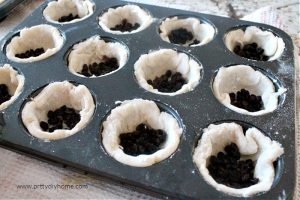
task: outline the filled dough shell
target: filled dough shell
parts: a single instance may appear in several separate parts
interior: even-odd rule
[[[135,99],[122,102],[122,104],[111,111],[111,113],[103,123],[102,140],[104,147],[108,154],[118,161],[124,164],[136,167],[147,167],[159,162],[167,158],[173,154],[177,148],[179,144],[182,131],[176,119],[166,112],[161,112],[155,102],[141,99]],[[124,153],[119,143],[119,134],[124,133],[133,132],[140,123],[144,123],[155,129],[161,129],[166,132],[167,136],[166,142],[163,145],[162,149],[150,155],[131,156]]]
[[[58,29],[50,25],[43,24],[27,28],[25,28],[20,31],[20,35],[13,37],[9,44],[7,45],[6,50],[6,54],[9,59],[16,62],[25,63],[29,63],[45,59],[49,57],[59,51],[63,45],[64,40]],[[45,52],[37,57],[33,57],[22,59],[15,56],[17,54],[23,53],[30,49],[34,50],[38,48],[43,48]]]
[[[0,105],[0,111],[7,108],[10,105],[16,100],[21,93],[23,89],[25,79],[23,75],[19,74],[16,70],[14,70],[12,66],[8,64],[6,64],[0,67],[0,84],[4,84],[8,87],[9,93],[12,97],[7,101],[1,104]]]
[[[139,32],[147,28],[151,24],[153,20],[150,14],[138,6],[134,5],[124,5],[126,6],[122,6],[115,8],[109,8],[99,19],[99,24],[102,28],[104,31],[115,34],[126,34]],[[140,27],[130,32],[127,31],[125,32],[111,30],[111,27],[112,28],[121,23],[123,19],[125,19],[130,23],[134,24],[135,23],[139,23]]]
[[[275,172],[273,164],[283,153],[284,151],[281,145],[277,142],[272,140],[255,128],[249,128],[244,135],[241,125],[234,123],[224,123],[217,125],[213,124],[206,128],[194,152],[193,157],[194,162],[205,180],[211,185],[219,191],[230,194],[231,195],[243,197],[247,197],[270,190],[274,180]],[[219,152],[224,151],[224,147],[234,142],[238,147],[241,154],[241,158],[250,159],[256,161],[254,172],[254,177],[258,178],[259,182],[256,184],[245,188],[237,189],[226,186],[215,181],[209,173],[207,168],[210,156],[215,155]]]
[[[90,38],[73,46],[73,47],[68,57],[68,64],[70,72],[78,76],[85,77],[78,73],[82,71],[82,69],[84,64],[100,63],[105,56],[111,58],[115,58],[118,60],[119,68],[116,70],[101,76],[108,75],[115,72],[123,67],[126,63],[128,59],[128,51],[127,47],[120,43],[116,42],[108,42],[100,38],[100,36],[94,36]],[[96,77],[94,74],[92,77]]]
[[[188,55],[184,53],[181,53],[171,49],[163,49],[151,52],[147,54],[142,55],[134,65],[135,72],[135,76],[140,86],[149,91],[157,94],[173,96],[191,91],[197,86],[200,80],[201,75],[200,74],[202,68],[203,67]],[[183,85],[181,89],[175,92],[171,93],[166,93],[160,92],[152,87],[152,85],[148,84],[147,80],[151,79],[152,80],[164,74],[168,70],[175,72],[180,72],[187,81],[187,83]]]
[[[194,37],[193,40],[189,41],[188,43],[183,45],[184,46],[188,46],[196,39],[201,42],[199,44],[191,45],[192,46],[200,46],[209,43],[213,38],[215,34],[215,29],[210,24],[206,23],[201,23],[199,19],[190,17],[189,18],[185,18],[171,17],[173,18],[168,18],[163,21],[160,26],[160,35],[163,40],[170,43],[170,41],[168,35],[174,30],[178,29],[183,28],[192,33]]]
[[[244,114],[255,116],[266,114],[271,112],[275,110],[278,106],[278,97],[283,94],[287,90],[284,88],[279,88],[278,91],[275,91],[275,87],[272,81],[265,75],[249,66],[245,65],[235,65],[228,67],[221,67],[218,71],[213,83],[213,91],[215,96],[222,104],[231,109],[239,113]],[[244,109],[235,106],[231,104],[229,93],[235,93],[242,89],[246,89],[252,94],[262,97],[263,105],[263,109],[259,111],[254,112],[250,112]]]
[[[54,23],[58,23],[65,24],[73,23],[84,20],[85,19],[92,15],[94,10],[94,3],[93,3],[89,0],[59,0],[57,1],[53,1],[49,3],[43,12],[44,17],[50,22]],[[80,17],[78,18],[68,22],[64,22],[62,23],[58,21],[60,18],[64,16],[69,16],[67,15],[71,14],[74,16],[78,15]]]
[[[21,114],[22,120],[29,133],[38,138],[45,140],[55,140],[64,138],[72,135],[83,129],[88,123],[91,119],[95,110],[95,106],[93,98],[88,88],[83,85],[76,86],[66,81],[62,82],[55,82],[51,83],[42,89],[40,93],[25,104]],[[39,125],[41,121],[47,121],[47,115],[48,111],[57,109],[65,105],[78,111],[81,118],[80,120],[73,129],[69,130],[58,129],[53,132],[49,132],[43,131]]]
[[[264,31],[254,26],[249,26],[244,31],[241,29],[234,30],[229,32],[225,37],[225,43],[228,49],[233,52],[234,48],[238,45],[242,47],[246,44],[256,43],[258,46],[264,50],[264,55],[265,55],[269,57],[269,61],[275,60],[279,58],[283,52],[285,47],[284,41],[279,37],[275,36],[272,32],[268,31]]]

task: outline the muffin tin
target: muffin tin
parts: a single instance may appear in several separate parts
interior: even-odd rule
[[[127,185],[142,188],[154,194],[159,194],[165,197],[189,199],[235,199],[237,198],[220,192],[204,181],[192,160],[193,151],[203,131],[209,124],[233,121],[245,126],[254,126],[270,137],[283,145],[285,152],[275,165],[276,171],[274,182],[270,191],[251,197],[255,199],[289,199],[293,197],[295,177],[295,142],[294,57],[292,40],[287,34],[276,28],[267,25],[204,14],[140,4],[135,4],[148,11],[154,19],[153,23],[143,31],[132,34],[116,35],[108,33],[101,29],[98,22],[98,17],[109,8],[127,4],[127,2],[98,0],[95,2],[95,11],[90,17],[80,22],[62,25],[48,23],[43,16],[43,10],[49,1],[43,4],[1,41],[0,64],[8,63],[25,76],[24,90],[14,103],[0,113],[0,143],[3,147],[51,162],[59,163],[86,172],[106,177]],[[152,166],[143,168],[136,168],[121,164],[109,156],[104,150],[100,133],[102,123],[111,110],[117,106],[115,102],[140,98],[156,101],[160,109],[173,115],[184,129],[178,149],[171,157]],[[96,109],[91,121],[83,130],[70,137],[59,140],[48,142],[35,138],[29,134],[22,123],[20,113],[25,101],[50,82],[65,80],[87,86],[91,91],[96,103]],[[212,90],[212,82],[218,69],[222,66],[230,66],[236,64],[243,64],[252,66],[270,77],[276,87],[284,86],[288,91],[279,97],[279,106],[274,112],[264,115],[254,117],[237,113],[223,106],[214,96]],[[141,55],[162,48],[168,48],[187,53],[197,60],[203,67],[199,85],[192,91],[174,96],[158,95],[146,91],[137,84],[134,75],[134,64]],[[92,79],[73,75],[67,68],[67,56],[73,45],[95,35],[99,35],[112,41],[117,41],[127,45],[129,52],[129,58],[125,66],[113,74]],[[19,63],[11,61],[6,57],[5,47],[11,39],[15,35],[24,27],[30,27],[39,24],[50,24],[59,29],[64,38],[64,45],[58,53],[44,60],[31,63]],[[224,37],[227,32],[238,27],[242,28],[253,25],[269,31],[282,38],[285,44],[285,49],[281,57],[274,61],[255,61],[240,57],[229,51],[224,44]],[[202,46],[192,47],[185,47],[165,42],[159,36],[158,27],[162,20],[171,16],[189,16],[198,18],[205,22],[213,25],[216,31],[214,39],[209,43]]]

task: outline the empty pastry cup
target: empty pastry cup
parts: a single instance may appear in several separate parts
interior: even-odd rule
[[[230,51],[235,53],[243,57],[254,60],[266,61],[270,61],[278,59],[282,54],[284,50],[285,46],[283,39],[275,35],[271,32],[267,30],[261,30],[260,28],[253,26],[249,26],[244,29],[243,28],[237,29],[232,30],[227,33],[224,38],[225,44]]]
[[[178,52],[174,50],[170,49],[163,49],[155,51],[142,55],[134,65],[134,71],[136,79],[139,85],[146,90],[156,94],[167,95],[172,96],[188,92],[193,90],[199,83],[201,76],[202,65],[200,64],[190,56],[185,53]],[[177,91],[169,92],[161,92],[164,90],[159,90],[148,82],[155,82],[155,78],[156,79],[163,76],[169,72],[173,74],[180,73],[182,77],[185,81],[185,83],[181,83],[180,87]]]
[[[203,22],[196,18],[192,17],[180,17],[174,16],[176,17],[167,18],[160,24],[159,28],[159,32],[160,36],[164,41],[185,46],[200,46],[208,43],[214,38],[215,34],[215,30],[213,26],[207,22]]]
[[[30,134],[40,139],[47,141],[52,140],[56,140],[68,137],[78,132],[84,128],[89,122],[94,114],[95,106],[94,100],[89,90],[86,86],[82,85],[78,85],[76,86],[71,83],[67,81],[62,82],[55,82],[51,83],[42,89],[37,95],[32,97],[25,103],[21,112],[21,118],[24,125],[27,129]],[[41,123],[49,121],[50,116],[49,111],[54,111],[64,106],[73,109],[80,114],[80,119],[72,129],[67,129],[62,127],[53,131],[45,131]]]
[[[282,146],[277,142],[264,135],[261,131],[254,127],[247,129],[244,134],[242,126],[235,123],[224,123],[216,125],[210,124],[204,131],[193,154],[193,160],[200,173],[203,177],[205,181],[219,191],[235,196],[243,197],[247,197],[264,192],[269,191],[272,187],[275,176],[275,170],[273,164],[284,152]],[[232,168],[235,162],[236,162],[235,171],[226,164],[219,164],[226,161],[234,159],[234,163],[231,162]],[[244,176],[240,179],[234,179],[233,173],[238,171],[239,168],[241,168],[240,174],[236,176]],[[251,182],[245,188],[246,181]],[[238,185],[231,185],[233,180]],[[234,144],[236,149],[233,151],[232,144]],[[249,165],[249,161],[254,164]],[[236,150],[240,152],[237,154]]]
[[[159,162],[171,156],[176,150],[179,144],[182,131],[176,119],[170,114],[160,110],[157,104],[152,101],[140,99],[135,99],[133,100],[128,100],[123,102],[117,107],[113,109],[102,125],[102,142],[104,147],[108,154],[121,163],[135,167],[147,167]],[[166,136],[165,142],[160,145],[160,149],[155,152],[148,155],[142,154],[133,156],[125,153],[122,146],[120,144],[120,135],[126,134],[126,135],[135,130],[139,124],[144,124],[157,131],[158,130],[165,132]],[[134,142],[132,145],[136,145]]]
[[[60,0],[56,1],[51,1],[44,10],[43,14],[47,21],[54,23],[60,23],[64,24],[73,23],[84,20],[85,19],[92,15],[94,11],[94,4],[92,1],[88,0]]]
[[[68,56],[68,67],[71,73],[78,76],[87,77],[94,77],[112,74],[123,67],[126,63],[128,59],[128,49],[125,45],[111,39],[106,38],[102,38],[99,36],[94,36],[84,41],[74,45],[71,50]]]
[[[23,89],[25,79],[23,75],[20,74],[15,70],[8,64],[6,64],[0,67],[0,110],[2,110],[6,108],[14,102],[18,97],[21,93]]]
[[[287,91],[287,90],[279,85],[277,89],[271,79],[266,76],[265,74],[260,71],[256,70],[249,66],[245,65],[235,65],[233,66],[225,67],[221,67],[218,71],[216,76],[213,82],[213,92],[216,98],[224,105],[230,109],[236,112],[243,114],[255,116],[266,114],[271,112],[275,110],[278,106],[278,97]],[[254,101],[256,104],[258,97],[261,104],[261,108],[254,111],[245,109],[244,105],[257,106],[249,104]],[[243,105],[238,107],[232,102],[236,99]],[[248,93],[244,99],[243,94],[237,94],[241,92],[242,93]],[[246,98],[251,98],[250,100]],[[254,100],[252,101],[252,97]]]
[[[7,45],[6,48],[6,54],[9,59],[16,62],[24,63],[28,63],[37,61],[45,59],[58,52],[61,48],[63,46],[64,40],[58,29],[50,25],[43,24],[27,28],[21,30],[19,35],[13,37]]]
[[[126,6],[121,6],[113,8],[110,8],[99,17],[99,24],[102,28],[104,31],[115,34],[127,34],[136,33],[141,31],[145,29],[151,24],[153,20],[150,14],[146,11],[140,7],[135,5],[124,5]]]

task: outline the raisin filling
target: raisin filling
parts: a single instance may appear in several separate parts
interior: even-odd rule
[[[140,24],[139,23],[135,23],[133,24],[128,22],[127,19],[123,19],[121,23],[116,25],[115,27],[111,28],[111,30],[116,31],[126,32],[130,32],[135,30],[139,28],[140,26]]]
[[[73,16],[73,15],[71,12],[69,15],[60,17],[58,20],[58,22],[62,23],[67,22],[69,22],[75,19],[78,19],[80,17],[77,15]]]
[[[249,91],[242,89],[235,94],[235,93],[231,93],[229,94],[231,102],[231,104],[235,106],[246,110],[250,112],[254,112],[259,111],[263,109],[263,104],[261,96],[257,96],[249,93]]]
[[[52,132],[58,129],[66,129],[70,130],[73,129],[80,120],[81,118],[79,113],[75,110],[66,106],[63,106],[53,111],[48,111],[47,115],[48,119],[48,121],[46,122],[44,121],[40,122],[40,127],[41,127],[43,131],[47,131]]]
[[[179,29],[172,30],[169,34],[168,37],[171,43],[178,44],[184,44],[188,43],[188,42],[193,40],[194,37],[192,33],[187,30],[183,28],[179,28]],[[200,43],[201,42],[196,39],[190,44],[188,45],[192,46],[190,45],[195,45]]]
[[[174,73],[170,70],[167,71],[167,72],[159,77],[157,77],[153,80],[147,80],[147,83],[153,86],[154,89],[156,89],[161,92],[167,92],[167,93],[171,92],[175,92],[181,89],[183,85],[187,83],[187,81],[183,78],[182,74],[178,72]]]
[[[155,130],[142,123],[137,126],[135,131],[128,133],[124,133],[120,134],[119,139],[120,137],[120,144],[123,148],[124,153],[129,155],[136,156],[143,154],[147,155],[152,154],[161,149],[161,146],[165,143],[167,135],[166,134],[163,130]]]
[[[266,61],[270,58],[268,56],[264,55],[264,49],[258,47],[257,43],[250,43],[252,44],[247,44],[242,47],[239,45],[236,46],[233,51],[238,55],[242,57],[244,57],[250,59],[261,61]]]
[[[84,64],[82,69],[80,73],[81,74],[87,77],[91,77],[92,75],[99,76],[104,75],[118,69],[119,67],[118,61],[116,58],[112,58],[104,57],[102,62],[98,63],[96,63],[96,62],[89,65],[85,64]]]
[[[9,94],[9,90],[7,86],[8,85],[2,84],[0,84],[0,105],[5,102],[11,99],[12,96]]]
[[[42,54],[45,53],[44,49],[42,48],[38,48],[34,50],[32,49],[28,50],[24,53],[17,54],[14,56],[22,59],[24,59],[32,57],[37,57]]]
[[[236,144],[232,143],[224,148],[225,152],[220,152],[215,156],[210,156],[209,161],[208,169],[210,174],[214,179],[217,182],[237,189],[242,188],[248,187],[258,183],[260,180],[254,177],[254,170],[255,166],[253,161],[250,159],[244,160],[240,160],[241,155],[238,148]]]

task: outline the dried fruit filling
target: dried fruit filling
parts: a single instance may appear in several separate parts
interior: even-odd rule
[[[111,28],[111,30],[116,31],[126,32],[130,32],[135,30],[139,28],[140,26],[140,24],[139,23],[135,23],[133,24],[128,22],[127,19],[123,19],[121,23],[116,25],[115,27]]]
[[[262,61],[266,61],[270,58],[268,56],[264,55],[264,49],[258,47],[257,43],[252,43],[250,44],[246,44],[242,47],[239,45],[236,46],[233,51],[238,55],[242,57],[243,57],[255,60]]]
[[[127,155],[137,156],[142,154],[146,154],[147,155],[152,154],[159,150],[166,140],[166,133],[162,130],[158,129],[158,130],[151,129],[151,128],[144,124],[139,124],[136,128],[136,130],[132,132],[128,133],[124,133],[120,134],[119,139],[120,137],[120,144],[123,148],[124,153],[129,154]]]
[[[249,93],[249,91],[242,89],[235,94],[235,93],[231,93],[229,94],[231,102],[231,104],[235,106],[249,111],[252,112],[261,111],[259,110],[263,109],[263,104],[261,96],[257,96]]]
[[[254,177],[254,167],[255,169],[254,163],[251,159],[243,160],[240,159],[241,157],[239,150],[236,144],[232,143],[224,148],[225,152],[220,152],[215,156],[211,156],[209,159],[209,163],[208,168],[210,175],[214,178],[216,182],[226,185],[233,188],[244,188],[258,183],[260,180]]]
[[[63,106],[53,111],[49,111],[47,114],[48,120],[47,122],[44,121],[40,122],[40,127],[41,127],[43,131],[47,131],[52,132],[58,129],[69,129],[69,130],[75,127],[78,122],[79,122],[81,118],[79,113],[75,110],[66,106]]]
[[[181,73],[177,72],[174,73],[170,70],[169,69],[166,73],[159,77],[157,77],[153,80],[147,80],[147,83],[153,86],[154,89],[156,89],[161,92],[175,92],[181,89],[183,85],[187,83],[185,79],[183,77]]]
[[[58,22],[63,23],[65,22],[69,22],[75,19],[78,19],[80,17],[77,15],[73,16],[73,15],[71,12],[70,14],[66,16],[62,16],[62,17],[58,19]]]
[[[188,43],[188,42],[193,40],[194,37],[192,33],[187,30],[183,28],[179,28],[179,29],[172,30],[169,34],[168,37],[171,43],[178,44],[184,44]],[[200,43],[201,42],[196,39],[189,45],[195,45]]]
[[[42,54],[45,53],[44,49],[42,48],[38,48],[34,50],[32,49],[28,50],[24,53],[17,54],[14,56],[22,59],[24,59],[32,57],[37,57]]]
[[[0,104],[1,104],[11,99],[12,96],[9,94],[9,90],[7,86],[8,85],[2,84],[0,84]]]
[[[99,76],[104,75],[118,69],[119,67],[118,61],[116,58],[112,58],[104,57],[102,62],[98,63],[96,63],[96,62],[89,65],[85,64],[84,64],[81,72],[80,73],[85,76],[87,77],[91,77],[92,75]]]

